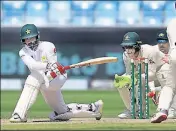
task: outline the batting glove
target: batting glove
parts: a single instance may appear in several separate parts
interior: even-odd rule
[[[53,63],[48,63],[46,69],[45,75],[50,79],[48,80],[51,80],[58,76],[58,75],[62,75],[66,73],[64,67],[60,64],[57,62]]]

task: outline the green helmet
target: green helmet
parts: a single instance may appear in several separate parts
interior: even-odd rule
[[[34,24],[28,24],[24,25],[21,29],[20,37],[21,41],[21,42],[25,44],[25,39],[30,39],[28,38],[36,37],[36,41],[34,42],[29,43],[27,46],[33,50],[36,49],[37,45],[38,47],[39,36],[39,32],[37,28]]]
[[[166,30],[160,30],[157,34],[156,38],[157,42],[162,42],[160,43],[164,42],[168,42],[168,38]]]
[[[123,40],[121,44],[123,47],[133,47],[137,50],[136,51],[140,50],[140,45],[142,44],[142,40],[141,42],[139,35],[135,32],[129,32],[125,34],[123,38]]]

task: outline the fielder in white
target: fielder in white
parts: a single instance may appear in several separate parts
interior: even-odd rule
[[[167,119],[168,115],[168,111],[172,103],[174,97],[176,93],[176,29],[176,19],[174,19],[170,21],[167,27],[167,33],[169,41],[170,47],[170,49],[167,57],[166,55],[163,59],[164,62],[169,64],[169,70],[168,72],[165,86],[162,88],[159,99],[158,108],[159,112],[154,115],[151,120],[152,123],[159,123]]]
[[[162,66],[157,68],[156,77],[157,75],[157,80],[155,80],[153,86],[150,84],[151,93],[150,91],[149,95],[150,94],[152,93],[156,95],[156,92],[158,92],[158,94],[160,94],[161,89],[165,86],[168,72],[169,70],[169,65],[168,63],[164,63]],[[168,55],[169,50],[170,46],[167,35],[166,30],[162,30],[157,33],[157,44],[160,51],[166,55]],[[170,108],[168,112],[168,117],[169,119],[173,119],[176,118],[176,95],[175,95]],[[158,99],[159,97],[160,96],[158,95],[155,100],[156,103],[158,103]]]
[[[115,88],[117,88],[124,103],[127,109],[122,113],[117,116],[120,118],[131,118],[130,109],[130,92],[131,76],[130,78],[131,70],[131,65],[130,63],[131,59],[142,58],[140,57],[147,58],[148,58],[149,72],[148,71],[149,82],[151,82],[155,80],[156,78],[156,67],[165,63],[158,59],[158,52],[160,52],[157,46],[151,46],[146,44],[142,45],[141,46],[142,42],[138,34],[134,32],[129,32],[124,35],[124,36],[122,44],[121,44],[124,50],[123,56],[123,60],[126,68],[126,72],[125,74],[121,76],[115,75],[114,84]],[[143,98],[143,112],[145,108],[145,83],[144,64],[142,64],[142,80]],[[138,61],[136,59],[134,62],[135,66],[135,70],[137,70],[137,65]],[[136,103],[136,112],[138,112],[138,107],[137,109],[138,102],[137,102]],[[136,91],[136,101],[137,101],[137,93]]]
[[[50,107],[53,111],[49,116],[50,120],[55,121],[53,120],[58,120],[65,121],[75,117],[93,117],[100,121],[102,114],[103,104],[102,100],[93,103],[87,104],[79,104],[77,103],[65,104],[61,91],[61,87],[63,86],[67,79],[67,73],[63,70],[63,66],[57,62],[57,58],[56,49],[53,43],[45,41],[40,41],[40,37],[39,32],[37,28],[34,24],[25,24],[21,29],[21,42],[25,45],[19,52],[20,57],[29,69],[31,73],[27,78],[21,95],[15,108],[11,118],[10,117],[10,122],[27,122],[27,113],[29,109],[33,104],[36,100],[39,91],[41,92],[46,102]]]

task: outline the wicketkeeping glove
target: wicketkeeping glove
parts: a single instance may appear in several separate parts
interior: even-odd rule
[[[115,88],[121,88],[126,87],[130,88],[131,86],[131,76],[130,75],[118,76],[116,73],[115,76],[114,83],[113,83]],[[135,86],[137,82],[137,81],[136,77],[135,80]]]
[[[129,86],[131,82],[131,80],[129,76],[120,76],[116,74],[115,73],[114,86],[116,88],[122,88],[126,86]]]

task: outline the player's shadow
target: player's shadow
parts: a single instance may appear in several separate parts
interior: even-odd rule
[[[34,120],[31,122],[36,122],[37,123],[42,122],[40,123],[45,122],[65,122],[69,121],[68,119],[67,121],[57,120],[53,121],[49,120]]]

